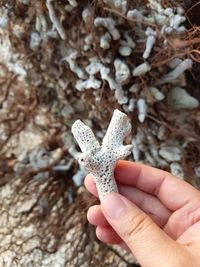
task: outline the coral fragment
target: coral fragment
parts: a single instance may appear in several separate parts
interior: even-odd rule
[[[120,111],[116,109],[114,113],[101,146],[95,137],[91,129],[78,119],[72,126],[72,132],[82,151],[82,153],[79,159],[80,164],[85,166],[88,172],[90,172],[93,176],[96,184],[100,199],[101,199],[108,193],[114,192],[118,192],[117,186],[114,177],[114,169],[117,161],[126,157],[130,154],[132,149],[132,145],[128,145],[124,146],[123,143],[124,138],[128,135],[131,129],[131,125],[126,115]]]

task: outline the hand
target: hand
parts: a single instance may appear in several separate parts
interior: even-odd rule
[[[179,179],[164,171],[137,163],[133,163],[126,161],[119,161],[115,170],[115,176],[118,186],[120,194],[114,193],[106,195],[101,204],[91,207],[88,212],[88,219],[90,223],[96,225],[96,235],[102,241],[107,243],[118,244],[122,247],[129,249],[134,255],[143,267],[196,267],[200,266],[200,192],[187,183]],[[90,174],[85,179],[86,188],[94,195],[98,196],[95,185]]]

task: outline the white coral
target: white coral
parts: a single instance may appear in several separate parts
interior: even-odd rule
[[[72,10],[78,6],[78,4],[76,0],[68,0],[68,2],[69,4],[65,6],[65,10],[68,12],[72,12]]]
[[[101,35],[100,42],[100,47],[105,50],[110,48],[111,37],[109,33],[107,31],[102,37]]]
[[[65,30],[62,25],[58,18],[57,17],[54,9],[52,4],[52,0],[46,0],[46,5],[49,13],[49,17],[53,25],[56,29],[62,39],[64,40],[66,39],[66,35]]]
[[[82,17],[84,22],[87,23],[89,22],[92,16],[91,10],[87,8],[85,8],[82,13]]]
[[[87,80],[77,80],[76,84],[75,86],[78,91],[81,91],[87,89],[99,89],[101,85],[101,81],[98,80],[93,77],[95,76],[89,76],[91,77]]]
[[[161,81],[159,81],[159,84],[161,84],[174,81],[175,80],[182,74],[186,71],[186,70],[191,69],[192,65],[192,60],[190,59],[187,59],[183,60],[178,66],[177,65],[175,69],[165,75],[161,78]]]
[[[103,27],[107,29],[111,35],[113,39],[113,40],[117,40],[120,39],[120,33],[116,27],[116,21],[111,18],[96,17],[94,21],[94,25],[97,27]]]
[[[123,104],[127,103],[128,99],[124,94],[123,88],[122,88],[121,84],[120,84],[112,78],[110,73],[110,69],[106,67],[95,57],[90,59],[91,63],[86,67],[86,71],[90,76],[93,75],[94,75],[100,71],[101,79],[107,81],[109,86],[111,90],[115,90],[115,96],[119,104]]]
[[[138,120],[142,123],[143,123],[146,117],[147,113],[147,105],[145,99],[141,98],[139,98],[137,102],[138,116]]]
[[[167,96],[167,103],[171,106],[177,109],[194,109],[199,107],[199,103],[198,99],[195,98],[188,93],[184,88],[178,87],[173,87],[169,92]]]
[[[62,59],[62,61],[66,61],[68,63],[69,67],[73,73],[74,72],[80,79],[87,79],[87,76],[83,69],[79,67],[77,63],[76,64],[76,60],[78,56],[78,52],[75,50],[69,50],[67,55]]]
[[[3,13],[4,14],[0,14],[0,28],[3,28],[7,26],[8,24],[8,19],[7,10],[2,9]]]
[[[126,13],[128,5],[128,1],[126,0],[104,0],[105,3],[108,4],[112,7],[117,9],[124,14]]]
[[[146,46],[145,50],[143,54],[143,58],[145,59],[149,58],[150,55],[153,47],[156,41],[156,37],[157,33],[152,29],[149,27],[148,27],[145,33],[147,36]]]
[[[118,110],[115,110],[112,118],[101,146],[95,137],[91,129],[78,119],[72,126],[72,132],[82,151],[82,154],[79,159],[80,164],[84,165],[88,172],[90,172],[93,176],[96,184],[100,199],[102,199],[107,193],[114,192],[118,192],[117,186],[114,177],[114,170],[116,163],[120,159],[122,159],[130,154],[132,149],[132,145],[128,145],[124,146],[123,141],[131,129],[131,125],[126,115]]]
[[[124,94],[122,87],[122,86],[113,79],[110,74],[110,69],[107,68],[103,66],[100,71],[101,77],[102,79],[107,81],[111,90],[115,90],[115,96],[119,104],[123,104],[127,103],[128,99]]]
[[[141,25],[142,22],[147,23],[154,23],[154,18],[152,17],[147,16],[143,16],[142,11],[135,9],[131,10],[130,9],[127,13],[127,17],[128,19],[132,19],[135,20],[138,26],[142,26]]]
[[[181,24],[187,19],[182,15],[182,10],[181,12],[177,10],[178,15],[177,13],[176,15],[176,11],[171,8],[168,8],[164,9],[161,4],[161,1],[153,0],[148,0],[149,4],[149,5],[154,13],[155,18],[157,23],[162,26],[161,32],[166,34],[170,34],[172,31],[181,32],[185,31],[185,27]]]
[[[114,62],[115,71],[115,75],[116,81],[120,84],[125,84],[129,81],[130,77],[130,71],[128,65],[123,61],[119,59],[116,59]]]
[[[134,77],[143,75],[150,71],[151,70],[151,66],[146,62],[143,63],[138,66],[133,70],[132,74]]]

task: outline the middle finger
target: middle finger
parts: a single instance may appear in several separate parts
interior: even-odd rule
[[[120,193],[126,197],[140,208],[145,212],[150,215],[151,218],[161,227],[165,225],[168,220],[170,215],[171,215],[171,211],[166,208],[161,202],[158,198],[153,195],[146,193],[135,187],[131,186],[127,186],[118,184],[118,188]],[[94,195],[98,197],[98,195],[95,183],[94,183],[91,175],[87,175],[85,179],[85,185],[88,190]]]

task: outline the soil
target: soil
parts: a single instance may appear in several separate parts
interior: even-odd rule
[[[69,6],[70,1],[64,0],[52,2],[55,13],[67,37],[64,41],[53,26],[45,0],[16,0],[12,1],[0,1],[0,24],[5,22],[1,19],[5,14],[6,26],[0,27],[0,175],[0,265],[6,267],[40,266],[45,267],[56,266],[60,267],[85,266],[113,267],[118,266],[129,267],[139,266],[130,254],[121,250],[117,247],[101,243],[95,236],[95,229],[87,221],[86,215],[87,209],[98,201],[87,192],[82,183],[84,177],[76,158],[76,154],[79,150],[71,134],[71,126],[76,119],[81,119],[92,128],[96,136],[101,139],[104,135],[114,109],[118,108],[127,114],[132,122],[133,130],[126,142],[132,142],[137,139],[137,143],[140,162],[172,172],[172,166],[178,166],[180,172],[176,174],[199,189],[200,183],[200,107],[192,109],[176,109],[167,102],[168,93],[176,85],[168,83],[158,87],[165,97],[162,101],[156,101],[149,91],[150,86],[155,86],[160,78],[170,71],[169,62],[176,57],[182,60],[189,58],[193,60],[193,66],[183,75],[186,80],[184,88],[189,94],[200,102],[200,41],[199,37],[200,25],[200,5],[198,1],[185,1],[176,3],[162,0],[164,7],[184,7],[187,20],[185,24],[187,31],[180,34],[174,33],[168,36],[159,35],[148,61],[152,68],[149,73],[135,78],[131,76],[122,85],[123,91],[128,100],[126,104],[120,104],[115,95],[115,90],[111,90],[107,80],[102,79],[100,72],[94,75],[95,79],[101,82],[101,87],[97,89],[77,90],[76,82],[82,80],[70,66],[75,61],[75,71],[80,67],[84,72],[92,58],[97,57],[110,71],[110,76],[115,78],[115,70],[113,62],[116,58],[124,61],[131,70],[144,61],[142,55],[145,47],[144,36],[145,26],[126,18],[122,11],[114,8],[103,1],[82,1],[76,6]],[[103,50],[100,46],[100,37],[106,32],[104,27],[98,28],[93,25],[96,17],[109,17],[118,23],[117,28],[122,36],[126,31],[137,44],[131,55],[125,58],[119,54],[120,41],[111,39],[109,50]],[[144,122],[139,121],[137,108],[129,109],[130,99],[141,99],[145,99],[148,109]],[[167,147],[176,147],[181,151],[180,158],[173,162],[161,156],[160,150]],[[150,14],[145,1],[132,2],[128,0],[128,10],[144,7],[146,14]],[[82,18],[82,12],[87,5],[91,14],[86,24]],[[89,48],[85,50],[85,39],[90,33],[93,37],[92,44],[88,44]],[[135,83],[140,88],[133,93],[128,89]],[[74,51],[78,52],[71,61],[65,59]],[[74,177],[79,173],[77,185]],[[165,37],[169,43],[164,45]],[[134,160],[133,154],[128,160]],[[154,28],[159,32],[158,25]],[[135,31],[141,27],[141,31]]]

